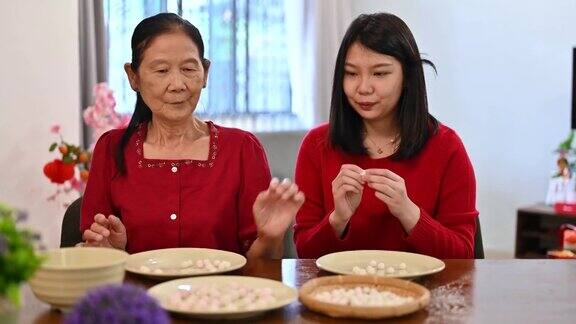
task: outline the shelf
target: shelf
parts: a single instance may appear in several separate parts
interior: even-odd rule
[[[562,224],[567,223],[576,224],[576,216],[555,213],[553,207],[540,204],[517,209],[516,247],[515,258],[546,258],[546,251],[559,248],[558,235],[558,229]]]

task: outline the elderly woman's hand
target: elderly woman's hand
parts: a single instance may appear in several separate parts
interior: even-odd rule
[[[94,218],[94,222],[89,229],[85,230],[83,234],[84,243],[81,245],[84,246],[109,247],[124,250],[126,246],[127,240],[126,228],[118,217],[111,215],[107,217],[102,214],[97,214]]]
[[[297,185],[293,183],[288,179],[285,179],[280,183],[276,177],[270,183],[269,188],[258,195],[253,206],[253,211],[258,233],[258,237],[271,241],[282,240],[287,229],[292,223],[298,210],[302,205],[305,198],[303,193],[299,190]]]

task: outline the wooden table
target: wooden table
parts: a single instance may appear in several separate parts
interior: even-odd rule
[[[512,260],[446,260],[446,269],[439,273],[422,278],[417,281],[431,290],[431,302],[427,309],[401,318],[393,319],[397,323],[576,323],[576,260]],[[291,287],[299,287],[309,279],[329,274],[318,270],[314,260],[305,259],[301,260],[286,259],[273,261],[250,260],[244,268],[232,274],[248,275],[280,280]],[[267,313],[260,317],[246,321],[252,323],[345,323],[350,321],[333,319],[308,310],[298,301],[281,309]],[[21,323],[60,323],[63,317],[61,313],[52,310],[45,304],[36,299],[26,286],[24,293],[25,303],[19,314]],[[125,281],[149,287],[157,283],[128,274]],[[189,321],[174,317],[174,323],[184,323]]]

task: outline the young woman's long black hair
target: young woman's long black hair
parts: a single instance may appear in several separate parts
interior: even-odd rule
[[[142,20],[136,27],[132,36],[131,43],[132,55],[131,68],[136,74],[142,61],[144,53],[148,46],[154,38],[160,35],[177,31],[184,32],[196,44],[203,65],[206,69],[208,62],[204,57],[204,44],[200,32],[193,24],[177,15],[172,13],[161,13]],[[120,174],[124,175],[126,172],[125,158],[124,151],[131,137],[140,124],[149,122],[152,118],[152,113],[150,109],[143,100],[141,94],[137,91],[137,98],[133,114],[128,126],[119,143],[115,153],[115,160]]]
[[[416,42],[408,26],[397,16],[387,13],[376,13],[357,17],[349,27],[340,46],[336,62],[334,75],[331,104],[329,134],[329,139],[332,146],[350,154],[367,155],[367,150],[363,144],[363,122],[361,117],[350,105],[343,89],[344,68],[348,50],[353,43],[357,42],[375,52],[391,56],[397,59],[402,65],[404,82],[402,91],[396,111],[396,117],[399,124],[400,136],[399,147],[392,157],[397,160],[406,159],[413,156],[419,152],[432,134],[438,130],[438,121],[429,113],[428,108],[423,68],[423,64],[427,64],[435,68],[434,64],[428,60],[421,58]]]

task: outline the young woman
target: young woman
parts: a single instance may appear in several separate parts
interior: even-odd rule
[[[316,258],[328,253],[345,250],[374,249],[408,251],[444,258],[473,258],[477,211],[475,205],[475,178],[472,166],[460,138],[453,130],[441,124],[428,112],[423,63],[433,64],[422,59],[412,33],[402,20],[392,14],[378,13],[360,16],[350,25],[339,49],[335,70],[329,124],[320,126],[310,131],[304,139],[299,152],[295,181],[306,196],[306,202],[297,214],[294,235],[299,258]]]

